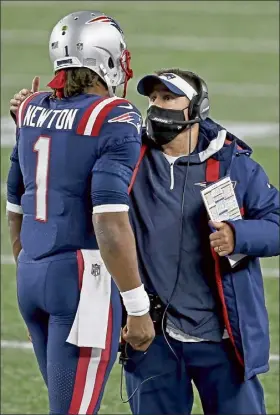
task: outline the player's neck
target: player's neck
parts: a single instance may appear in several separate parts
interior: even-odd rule
[[[191,132],[190,130],[186,130],[176,136],[176,138],[169,143],[165,145],[161,146],[163,147],[163,152],[168,155],[176,157],[176,156],[187,155],[193,152],[197,145],[198,139],[198,131],[199,133],[198,125],[196,125],[191,128]],[[191,147],[189,141],[191,138]]]
[[[101,83],[97,83],[97,84],[91,87],[89,87],[85,89],[85,93],[90,94],[101,96],[109,96],[109,92],[108,91]]]

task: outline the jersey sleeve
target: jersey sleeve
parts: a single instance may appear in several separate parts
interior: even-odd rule
[[[107,115],[103,116],[98,124],[93,125],[93,137],[98,131],[99,137],[99,142],[98,157],[92,169],[92,183],[91,192],[93,208],[93,213],[128,211],[129,207],[129,202],[128,189],[132,175],[140,154],[141,145],[142,118],[139,111],[131,104],[127,101],[118,99],[115,105],[108,109]]]
[[[18,143],[19,133],[17,129],[17,136],[16,143],[12,151],[10,158],[11,163],[8,175],[7,182],[7,200],[6,207],[7,211],[13,212],[15,213],[22,214],[21,202],[21,198],[24,193],[24,187],[23,178],[19,162],[18,151]]]

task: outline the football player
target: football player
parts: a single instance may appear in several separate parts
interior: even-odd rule
[[[131,77],[130,60],[123,33],[116,21],[100,12],[77,12],[64,17],[53,29],[49,43],[50,58],[54,66],[55,76],[49,85],[53,92],[35,92],[22,103],[17,112],[17,140],[11,156],[11,163],[7,184],[7,212],[13,253],[17,264],[17,285],[19,309],[30,333],[38,364],[48,389],[50,414],[94,414],[98,412],[106,381],[117,355],[121,323],[120,291],[128,316],[122,337],[136,350],[145,351],[154,339],[154,327],[149,315],[150,302],[139,277],[134,238],[128,218],[129,203],[128,189],[141,148],[141,114],[131,103],[114,95],[117,86],[124,84],[124,96],[127,83]]]

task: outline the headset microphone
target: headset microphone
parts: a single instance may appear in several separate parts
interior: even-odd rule
[[[181,125],[190,125],[195,124],[200,122],[202,120],[196,119],[195,120],[183,121],[173,121],[174,124]]]
[[[175,124],[184,126],[187,125],[191,125],[197,123],[198,123],[202,120],[198,119],[190,120],[186,121],[182,121],[170,119],[162,118],[151,116],[148,115],[148,119],[151,121],[153,121],[161,123],[167,125],[173,125]]]

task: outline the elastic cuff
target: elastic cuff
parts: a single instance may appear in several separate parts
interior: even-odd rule
[[[19,205],[14,204],[7,201],[6,206],[6,211],[9,211],[14,213],[23,214],[23,211],[21,206]]]
[[[129,210],[129,206],[124,204],[106,204],[108,205],[103,205],[95,206],[93,209],[93,214],[103,213],[118,212],[126,212]]]

